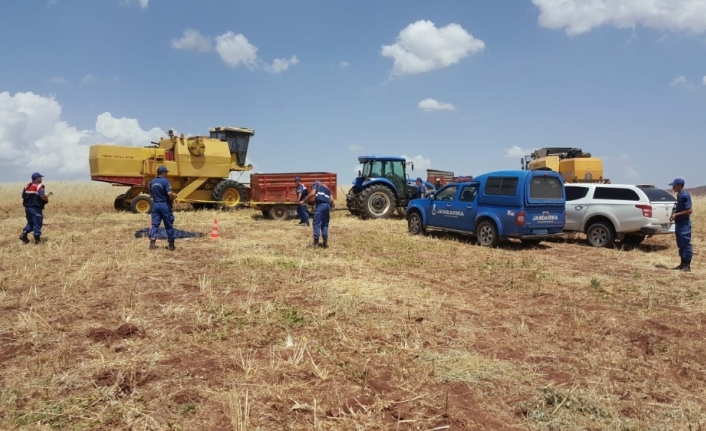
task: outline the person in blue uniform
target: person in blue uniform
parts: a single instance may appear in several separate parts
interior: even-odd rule
[[[416,193],[416,198],[424,198],[426,190],[425,191],[425,186],[421,177],[417,177],[416,180],[416,184],[418,188],[417,195]]]
[[[43,175],[37,172],[31,175],[32,181],[25,186],[22,193],[23,202],[27,223],[23,230],[19,239],[26,244],[30,242],[28,235],[32,231],[36,245],[41,243],[41,230],[43,222],[43,211],[44,207],[48,202],[48,198],[45,192],[45,188],[42,182]]]
[[[312,187],[312,192],[314,196],[314,206],[315,204],[313,227],[313,233],[314,243],[309,247],[319,247],[319,241],[320,235],[323,239],[322,248],[328,248],[329,227],[330,213],[333,206],[334,205],[331,192],[329,188],[319,181],[315,181]]]
[[[149,187],[152,195],[153,203],[151,218],[151,226],[149,235],[150,239],[150,249],[155,249],[158,230],[163,221],[168,238],[169,250],[175,250],[174,239],[175,241],[175,235],[173,227],[174,217],[172,211],[172,200],[176,197],[171,188],[170,182],[164,175],[169,172],[165,166],[160,166],[157,170],[158,177],[151,181]]]
[[[297,185],[297,213],[299,217],[300,221],[299,225],[304,226],[309,226],[309,216],[310,216],[308,207],[306,203],[306,200],[308,196],[308,190],[306,186],[301,182],[300,177],[295,177],[295,182]]]
[[[690,217],[692,213],[692,204],[690,195],[684,189],[685,181],[680,178],[676,178],[673,182],[669,184],[677,195],[677,202],[675,210],[670,219],[675,222],[675,235],[681,261],[680,265],[673,269],[689,272],[692,256],[691,233],[691,224]]]

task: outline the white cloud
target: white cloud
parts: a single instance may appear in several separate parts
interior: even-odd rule
[[[236,67],[242,64],[250,68],[254,68],[257,60],[257,52],[258,48],[251,44],[243,34],[235,34],[231,31],[228,32],[215,38],[216,44],[215,48],[223,61],[228,65],[232,67]]]
[[[670,86],[677,86],[685,84],[688,82],[686,78],[683,76],[677,76],[670,84]]]
[[[82,78],[81,82],[85,84],[89,84],[95,82],[96,80],[96,79],[92,74],[88,74]]]
[[[526,149],[516,145],[506,149],[505,156],[507,158],[524,158],[526,155],[530,155],[534,150],[530,149]]]
[[[277,74],[287,70],[291,66],[293,66],[299,63],[299,59],[295,55],[288,59],[280,59],[278,58],[274,60],[272,65],[266,65],[265,68],[269,73]]]
[[[619,160],[626,161],[630,160],[630,156],[628,154],[624,154],[619,157]]]
[[[405,158],[407,162],[413,162],[414,168],[414,172],[424,172],[431,167],[431,160],[420,155],[415,156],[410,158],[410,157],[403,155],[401,157]]]
[[[567,35],[578,35],[604,25],[612,25],[618,28],[633,28],[640,25],[654,29],[690,33],[701,33],[706,31],[706,0],[531,0],[540,9],[539,23],[542,27],[553,29],[565,29]]]
[[[69,82],[64,78],[62,77],[55,77],[50,80],[51,83],[61,84],[65,84]]]
[[[167,134],[160,129],[142,130],[137,120],[126,118],[116,118],[106,111],[97,117],[95,130],[80,130],[61,119],[61,107],[54,97],[46,97],[29,92],[12,95],[4,91],[0,96],[0,181],[13,181],[26,177],[30,171],[38,171],[47,176],[46,180],[88,178],[90,172],[88,166],[88,149],[91,144],[102,143],[143,146]]]
[[[381,55],[395,59],[391,76],[398,76],[419,73],[445,68],[457,63],[470,54],[481,52],[485,47],[485,43],[481,40],[475,38],[459,25],[454,23],[438,29],[432,21],[421,20],[409,25],[399,33],[394,44],[382,46]]]
[[[640,178],[640,174],[637,170],[632,167],[628,166],[625,170],[625,174],[627,178],[632,180]]]
[[[349,146],[349,150],[353,152],[360,152],[364,150],[364,149],[362,145],[353,144]]]
[[[122,3],[128,5],[134,3],[135,3],[139,4],[142,9],[147,8],[150,0],[123,0]]]
[[[706,85],[706,76],[704,76],[702,80],[703,85]]]
[[[449,103],[438,102],[437,100],[431,98],[427,98],[418,103],[418,107],[423,110],[427,111],[448,110],[453,110],[455,109],[453,105]]]
[[[346,61],[343,61],[339,64],[341,68],[346,68],[350,66],[350,63]]]
[[[181,38],[171,40],[170,44],[174,49],[194,50],[204,52],[209,52],[212,48],[211,40],[205,36],[201,35],[199,31],[188,28],[185,29]]]

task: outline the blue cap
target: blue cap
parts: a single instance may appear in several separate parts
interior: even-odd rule
[[[38,172],[34,172],[31,177],[33,181],[34,180],[38,178],[43,177],[43,175],[42,175]]]
[[[684,186],[685,182],[684,180],[680,178],[676,178],[673,182],[669,184],[669,186],[680,185]]]
[[[298,176],[294,178],[295,183],[296,182],[299,182],[300,181],[300,177]]]
[[[423,182],[423,181],[421,177],[418,177],[417,176],[416,181]]]
[[[167,172],[169,172],[166,166],[159,166],[157,170],[157,171],[159,174]]]

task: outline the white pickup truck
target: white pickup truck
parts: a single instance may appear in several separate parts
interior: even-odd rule
[[[566,183],[565,187],[566,191],[566,219],[564,231],[568,233],[586,233],[588,245],[599,247],[612,247],[616,240],[632,245],[640,244],[645,238],[661,234],[672,234],[675,230],[674,224],[669,220],[676,205],[676,198],[665,190],[648,185],[604,184],[585,183],[573,184]]]

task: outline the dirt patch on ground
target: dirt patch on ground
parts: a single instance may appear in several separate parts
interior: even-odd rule
[[[114,329],[110,329],[102,327],[94,328],[91,329],[86,332],[86,337],[91,340],[97,343],[103,343],[108,345],[118,340],[144,336],[144,333],[138,327],[132,324],[125,323]]]

